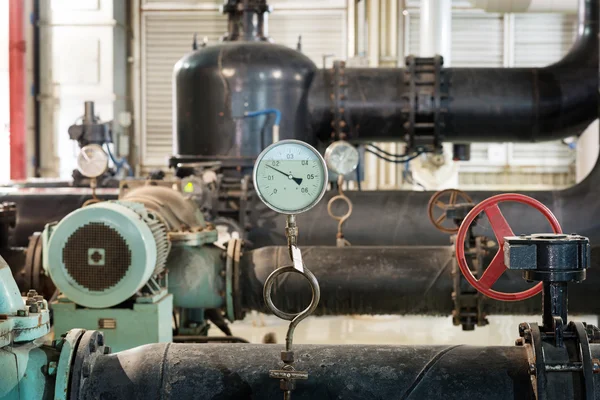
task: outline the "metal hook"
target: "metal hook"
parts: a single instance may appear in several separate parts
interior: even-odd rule
[[[338,226],[337,239],[342,240],[349,245],[349,242],[344,240],[343,229],[343,225],[347,219],[351,216],[353,209],[353,205],[349,198],[345,195],[342,188],[343,182],[343,177],[341,174],[338,179],[338,188],[339,194],[335,196],[330,199],[327,205],[327,211],[331,218],[338,221]],[[338,200],[345,201],[348,207],[348,211],[344,214],[340,216],[334,214],[332,210],[333,205]]]
[[[265,282],[263,294],[265,302],[273,314],[285,320],[291,321],[286,337],[286,351],[291,351],[294,331],[297,325],[314,311],[318,305],[320,298],[320,289],[318,281],[312,272],[305,267],[302,272],[291,266],[285,266],[275,270],[270,274]],[[307,308],[297,314],[287,313],[278,309],[273,302],[271,297],[272,289],[276,278],[285,273],[296,273],[301,275],[308,280],[312,291],[312,298],[310,303]]]

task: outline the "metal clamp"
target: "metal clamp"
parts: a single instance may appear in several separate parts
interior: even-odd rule
[[[405,83],[409,88],[406,98],[407,107],[402,109],[405,121],[407,153],[423,147],[433,151],[440,151],[445,129],[445,116],[447,112],[448,92],[448,84],[443,68],[443,58],[439,55],[429,58],[422,58],[411,56],[406,57]]]

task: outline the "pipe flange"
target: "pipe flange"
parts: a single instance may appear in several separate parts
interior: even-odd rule
[[[69,390],[69,400],[75,400],[79,399],[80,390],[85,386],[86,380],[90,377],[91,373],[92,367],[97,358],[111,352],[110,347],[106,346],[104,342],[104,336],[102,332],[96,331],[85,331],[80,337],[72,358],[71,373],[71,380],[68,386]]]
[[[551,400],[567,398],[564,392],[555,392],[547,388],[566,387],[572,387],[573,373],[581,374],[582,381],[581,390],[573,393],[572,399],[595,400],[594,374],[600,372],[600,363],[592,358],[589,343],[588,331],[582,322],[570,322],[566,330],[570,334],[564,339],[575,344],[573,345],[555,346],[554,337],[542,331],[537,323],[523,323],[519,325],[519,333],[521,337],[516,342],[516,346],[526,346],[529,364],[528,368],[536,398]]]

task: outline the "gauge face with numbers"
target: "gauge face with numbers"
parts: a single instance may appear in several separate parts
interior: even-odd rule
[[[318,203],[325,193],[328,181],[327,170],[323,159],[316,149],[306,143],[295,140],[282,140],[269,146],[258,156],[254,168],[254,182],[256,190],[260,198],[267,206],[276,211],[285,214],[297,214],[308,210]]]
[[[90,144],[81,148],[77,160],[78,168],[82,175],[89,178],[96,178],[105,173],[108,167],[108,156],[101,146],[96,144]]]
[[[359,152],[353,145],[343,140],[339,140],[331,144],[326,150],[325,155],[326,164],[330,170],[340,175],[346,175],[356,170],[359,162]]]

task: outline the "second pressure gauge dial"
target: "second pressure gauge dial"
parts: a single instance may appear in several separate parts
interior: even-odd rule
[[[97,178],[106,172],[108,165],[108,156],[101,146],[96,144],[91,144],[85,146],[81,149],[77,159],[78,170],[86,177],[91,178]]]
[[[351,173],[357,168],[359,161],[359,154],[357,149],[348,142],[340,140],[333,143],[328,147],[325,153],[325,158],[328,168],[339,175],[345,175]]]
[[[296,214],[306,211],[316,205],[323,196],[328,182],[327,169],[324,161],[318,151],[311,146],[303,142],[295,140],[284,140],[275,143],[266,148],[258,157],[254,169],[254,180],[256,191],[263,202],[272,209],[283,214]]]

